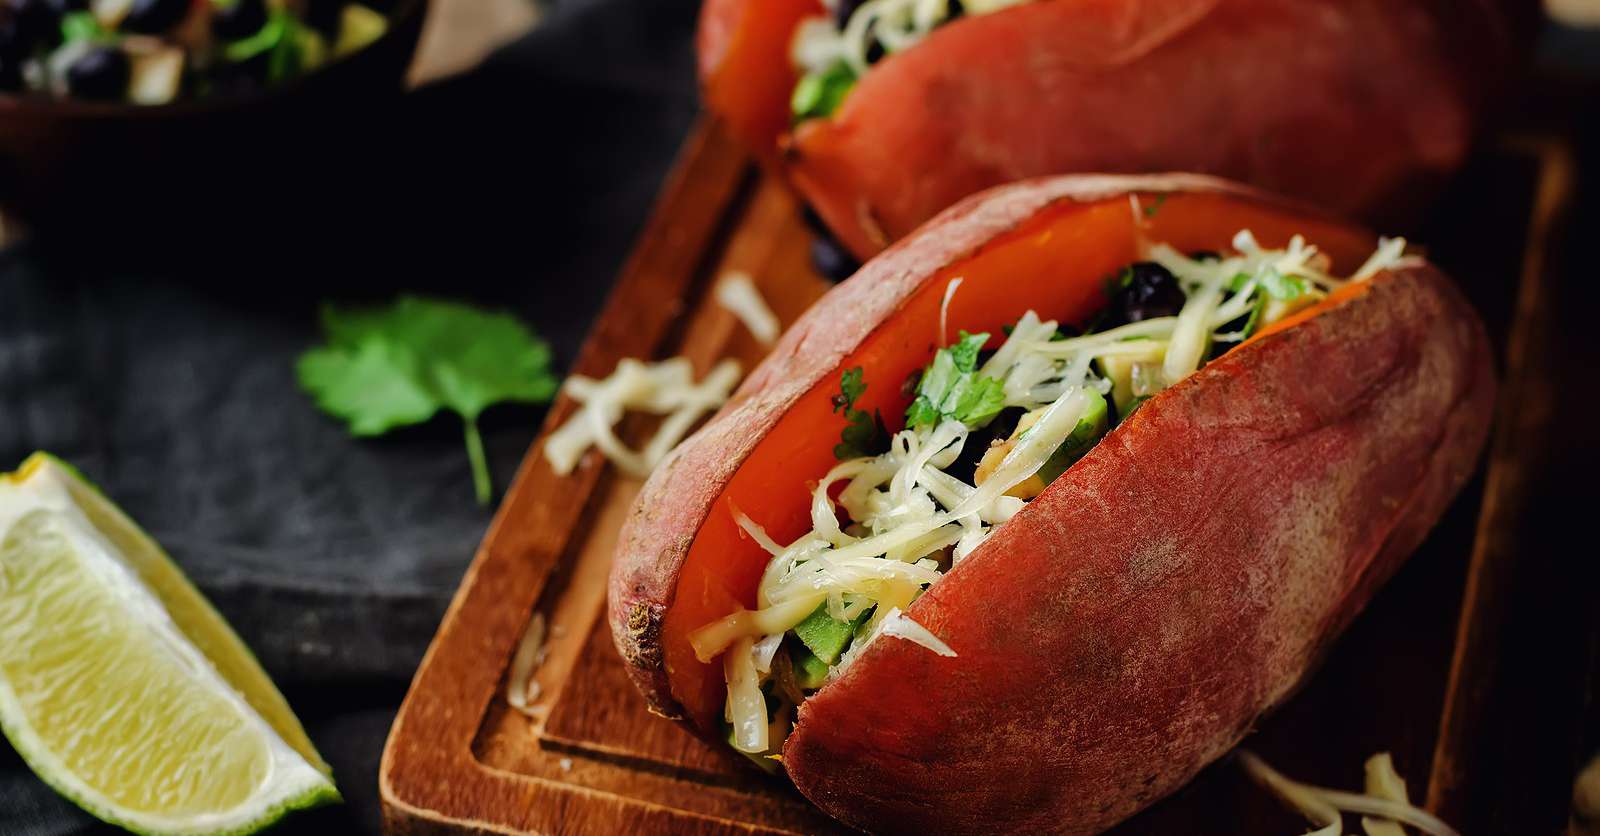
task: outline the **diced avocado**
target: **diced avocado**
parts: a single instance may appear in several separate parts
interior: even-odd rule
[[[1145,352],[1107,356],[1097,359],[1102,375],[1112,383],[1112,398],[1120,415],[1125,416],[1136,397],[1133,391],[1132,380],[1133,369],[1136,363],[1158,363],[1162,361],[1167,345],[1165,341],[1151,340],[1149,349]]]
[[[1107,423],[1107,404],[1105,398],[1093,390],[1086,390],[1085,394],[1090,398],[1089,407],[1073,431],[1053,453],[1036,475],[1047,485],[1058,477],[1074,463],[1089,451],[1105,432]]]
[[[320,32],[308,26],[298,26],[294,33],[294,38],[302,71],[310,71],[326,63],[329,56],[329,50],[326,40]]]
[[[818,658],[804,645],[792,645],[791,656],[796,684],[802,689],[809,691],[818,689],[826,682],[829,669],[829,665]]]
[[[380,13],[360,4],[353,3],[344,7],[341,19],[337,38],[333,48],[333,55],[340,57],[359,51],[379,39],[388,29],[388,20]]]
[[[803,77],[794,89],[791,99],[792,113],[796,121],[830,116],[840,105],[857,80],[855,73],[846,62],[839,61],[823,71],[810,73]]]
[[[855,621],[853,631],[853,640],[864,640],[870,629],[872,619],[871,618],[877,607],[871,607],[864,611]]]
[[[835,665],[853,637],[854,627],[852,623],[841,621],[829,616],[825,602],[794,628],[794,632],[805,646],[819,659],[827,665]]]

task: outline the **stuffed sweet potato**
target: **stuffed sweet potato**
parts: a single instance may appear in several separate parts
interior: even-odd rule
[[[1170,792],[1237,743],[1259,715],[1282,700],[1431,527],[1471,470],[1485,436],[1495,389],[1482,325],[1448,280],[1403,245],[1220,180],[1181,176],[1061,177],[1006,186],[964,201],[868,264],[801,318],[715,419],[672,454],[645,484],[622,534],[609,590],[614,641],[652,708],[771,767],[780,764],[803,793],[839,820],[873,831],[1099,831]]]
[[[705,99],[751,147],[781,169],[847,248],[866,258],[960,198],[984,188],[1027,177],[1076,172],[1187,170],[1217,174],[1316,202],[1325,209],[1388,222],[1409,215],[1431,185],[1461,162],[1488,91],[1511,64],[1532,0],[1001,0],[707,0],[702,13],[698,47]]]

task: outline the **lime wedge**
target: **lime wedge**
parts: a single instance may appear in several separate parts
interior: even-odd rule
[[[287,812],[339,800],[329,772],[287,704],[239,638],[153,541],[70,467],[52,457],[36,453],[16,473],[0,475],[0,729],[42,780],[95,816],[137,832],[155,834],[245,834],[274,823]]]

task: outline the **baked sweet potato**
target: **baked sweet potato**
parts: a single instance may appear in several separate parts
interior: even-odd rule
[[[1240,741],[1256,718],[1287,696],[1326,647],[1421,540],[1469,474],[1486,434],[1495,388],[1482,324],[1447,279],[1420,259],[1407,259],[1293,313],[1151,396],[909,606],[905,613],[956,652],[945,657],[909,641],[870,640],[849,666],[802,702],[780,760],[796,786],[830,815],[873,832],[1097,832],[1175,789]],[[1245,188],[1197,175],[1057,177],[1003,187],[963,201],[871,262],[802,317],[710,423],[676,450],[645,484],[622,534],[610,584],[610,616],[616,645],[652,708],[712,739],[723,737],[724,668],[697,656],[693,639],[718,619],[754,606],[770,555],[738,528],[736,512],[760,521],[773,540],[787,544],[811,529],[812,488],[830,468],[845,420],[836,411],[842,369],[860,368],[868,385],[854,406],[897,419],[911,398],[898,384],[929,362],[948,328],[997,333],[1029,309],[1064,323],[1084,323],[1106,304],[1103,280],[1159,241],[1183,252],[1225,250],[1243,228],[1273,248],[1303,234],[1346,275],[1374,248],[1369,233]]]
[[[848,249],[865,258],[968,194],[1020,178],[1076,172],[1198,171],[1223,176],[1315,202],[1326,210],[1388,223],[1408,217],[1435,183],[1462,162],[1487,94],[1512,63],[1533,0],[1140,0],[1039,0],[945,22],[920,42],[873,63],[831,117],[804,120],[789,134],[789,100],[797,81],[788,46],[801,19],[822,13],[819,0],[707,0],[701,17],[700,64],[706,101],[762,156],[775,162]]]

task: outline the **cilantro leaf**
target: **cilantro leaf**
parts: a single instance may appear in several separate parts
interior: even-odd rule
[[[843,412],[848,424],[841,433],[841,443],[835,446],[834,454],[837,459],[842,460],[878,455],[889,450],[889,434],[880,413],[876,412],[869,414],[864,410],[855,409],[855,403],[867,388],[862,379],[862,367],[852,367],[841,374],[841,393],[832,398],[833,412]]]
[[[975,369],[978,356],[980,352],[989,339],[989,333],[968,334],[964,331],[960,331],[957,343],[947,349],[955,365],[956,369],[962,373],[972,373]]]
[[[907,424],[912,427],[934,425],[947,416],[968,424],[980,424],[999,412],[1004,404],[1003,384],[997,378],[976,376],[977,358],[989,337],[988,333],[969,334],[963,331],[954,345],[939,350],[919,380],[916,398],[907,411]]]
[[[974,378],[959,391],[954,408],[951,413],[952,417],[968,425],[978,424],[991,418],[1003,409],[1005,400],[1004,385],[1000,380],[992,377]]]
[[[328,344],[305,351],[296,365],[298,382],[324,412],[344,420],[354,436],[378,436],[398,427],[424,422],[444,408],[457,413],[464,420],[466,441],[478,502],[487,505],[492,489],[477,420],[485,408],[504,401],[543,403],[552,399],[560,384],[549,368],[552,352],[533,332],[509,314],[485,312],[463,304],[404,295],[386,308],[354,309],[325,305],[320,316]]]
[[[852,367],[841,374],[841,394],[833,397],[832,402],[834,412],[844,411],[847,416],[853,409],[855,402],[864,393],[866,386],[862,379],[863,371],[861,367]]]

